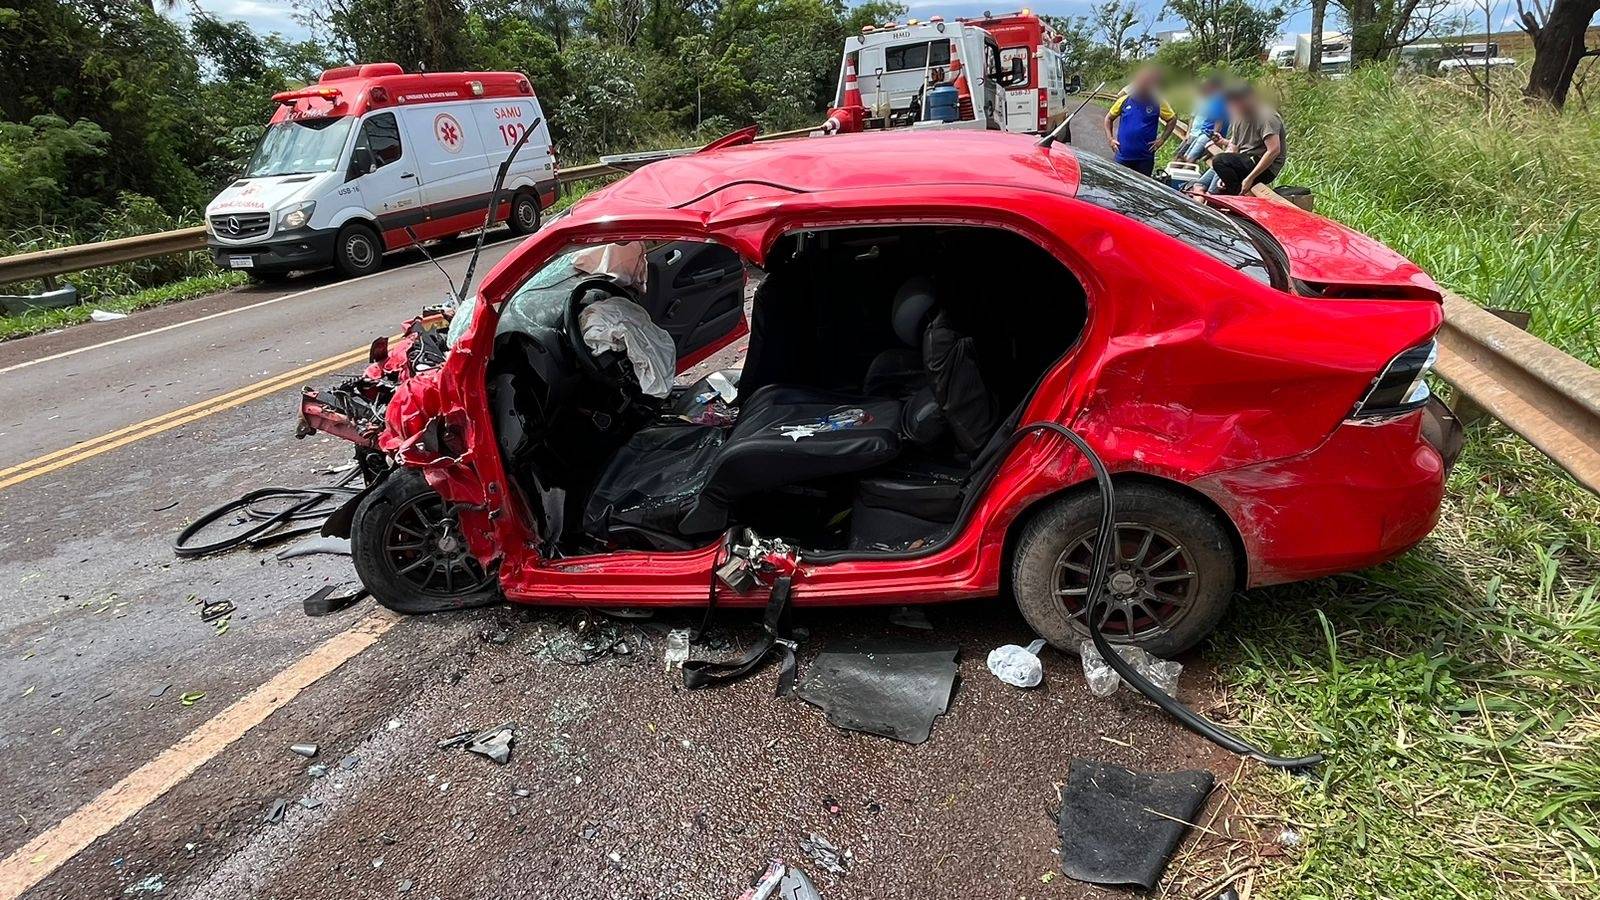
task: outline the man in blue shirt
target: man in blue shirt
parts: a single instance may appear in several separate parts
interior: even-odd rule
[[[1152,66],[1144,66],[1136,72],[1128,85],[1114,100],[1105,119],[1106,135],[1117,163],[1147,176],[1152,176],[1156,153],[1170,136],[1177,123],[1172,109],[1158,94],[1160,71]]]
[[[1177,153],[1178,158],[1190,162],[1197,162],[1205,156],[1207,143],[1220,141],[1221,137],[1227,133],[1228,120],[1223,80],[1220,75],[1213,74],[1203,82],[1188,137]]]

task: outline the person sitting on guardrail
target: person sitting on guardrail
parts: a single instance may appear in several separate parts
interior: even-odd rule
[[[1222,143],[1226,150],[1212,159],[1212,183],[1207,189],[1212,193],[1236,195],[1249,193],[1254,185],[1271,183],[1282,169],[1287,157],[1286,129],[1282,118],[1273,107],[1262,101],[1252,86],[1245,82],[1229,87],[1225,92],[1226,104],[1231,125],[1228,136]]]
[[[1171,135],[1177,124],[1173,110],[1159,94],[1160,70],[1153,66],[1144,66],[1135,72],[1129,84],[1115,98],[1104,120],[1105,132],[1116,163],[1147,176],[1153,175],[1156,153]]]
[[[1220,141],[1228,126],[1228,121],[1223,78],[1217,74],[1211,74],[1202,83],[1187,138],[1177,151],[1177,158],[1187,162],[1197,162],[1205,157],[1208,143]]]

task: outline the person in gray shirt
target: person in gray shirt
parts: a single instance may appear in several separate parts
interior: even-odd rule
[[[1211,192],[1222,194],[1248,194],[1254,185],[1272,183],[1287,160],[1287,145],[1284,122],[1278,112],[1260,99],[1253,87],[1248,84],[1239,84],[1228,88],[1226,98],[1231,126],[1225,143],[1226,151],[1217,155],[1212,162],[1212,170],[1215,174]]]

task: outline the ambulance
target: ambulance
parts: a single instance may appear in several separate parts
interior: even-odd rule
[[[916,19],[862,27],[861,33],[846,40],[835,101],[823,130],[828,133],[905,128],[1002,129],[1006,128],[1005,90],[1028,79],[1026,66],[1018,59],[1002,67],[1000,46],[992,35],[976,25],[935,16],[924,22]]]
[[[1024,80],[1007,82],[1004,91],[1004,130],[1021,133],[1045,134],[1060,123],[1068,114],[1068,84],[1063,55],[1060,50],[1061,36],[1029,9],[1025,8],[1018,12],[994,16],[986,13],[983,18],[962,20],[982,29],[993,37],[999,46],[1001,72],[1009,72],[1020,60],[1028,77]]]
[[[555,198],[555,162],[544,115],[528,77],[511,72],[409,74],[391,62],[328,69],[315,84],[273,96],[278,106],[243,172],[206,207],[208,246],[220,268],[243,271],[256,280],[276,279],[292,271],[332,266],[349,277],[378,271],[384,252],[482,227],[497,169],[526,132],[533,131],[509,169],[494,222],[507,222],[514,233],[527,235],[539,227],[542,212]]]

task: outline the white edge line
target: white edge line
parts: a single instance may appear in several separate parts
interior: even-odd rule
[[[427,259],[351,279],[341,280],[240,307],[220,311],[207,315],[136,333],[0,368],[0,375],[14,371],[141,338],[231,315],[246,312],[311,294],[322,290],[355,284],[365,280],[402,271],[417,266],[430,264]],[[440,261],[447,260],[472,252],[476,248],[468,248],[433,259]],[[514,249],[517,241],[495,241],[495,243],[511,243]],[[486,244],[484,249],[488,250],[492,245]]]

